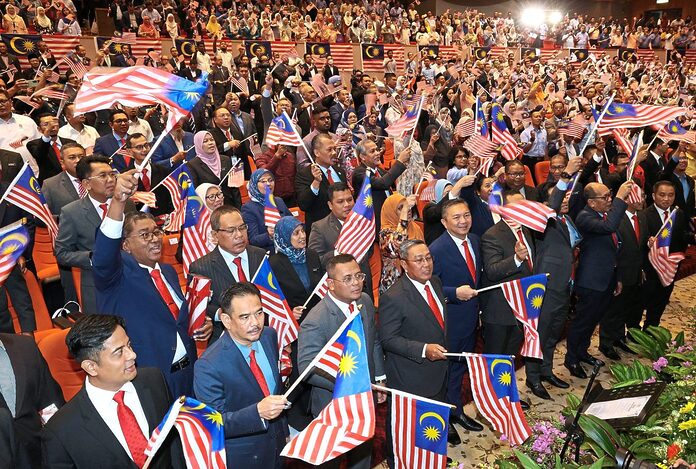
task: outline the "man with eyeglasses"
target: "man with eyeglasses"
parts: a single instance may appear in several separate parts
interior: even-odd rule
[[[27,116],[20,114],[13,113],[13,104],[10,94],[5,90],[0,90],[0,149],[19,153],[24,161],[29,163],[35,173],[38,172],[38,167],[33,157],[28,150],[26,146],[27,142],[42,137],[34,120]]]
[[[26,145],[27,149],[37,163],[39,169],[38,180],[40,184],[45,180],[62,172],[60,148],[65,144],[70,143],[75,143],[74,140],[58,137],[59,125],[58,118],[50,114],[43,114],[38,117],[39,123],[39,129],[42,134],[42,137],[29,141]]]
[[[123,172],[134,167],[131,157],[122,155],[116,152],[121,148],[125,148],[126,140],[128,136],[129,120],[125,112],[119,109],[111,111],[109,118],[109,122],[112,132],[102,136],[97,139],[94,146],[93,153],[107,156],[111,159],[113,168],[121,172]]]
[[[168,176],[169,170],[164,167],[154,163],[150,160],[145,166],[141,168],[141,174],[138,180],[138,191],[149,192]],[[128,136],[126,143],[126,148],[134,160],[135,164],[139,166],[144,160],[151,148],[151,145],[143,134],[139,133],[133,133]],[[172,213],[173,207],[168,190],[162,185],[154,190],[157,201],[157,206],[153,208],[148,206],[148,211],[156,217],[162,215]],[[138,202],[135,207],[139,210],[143,207],[143,203]]]
[[[96,292],[91,263],[91,258],[95,240],[94,234],[105,217],[113,196],[118,172],[111,168],[108,158],[98,155],[90,155],[80,159],[75,166],[75,173],[86,195],[65,205],[60,212],[59,223],[59,231],[55,241],[54,250],[57,261],[60,267],[80,269],[80,296],[81,310],[87,314],[93,314],[97,312]],[[72,298],[72,292],[69,285],[63,285],[66,298]],[[129,200],[126,211],[135,211],[135,206]]]
[[[213,241],[217,246],[209,253],[192,263],[189,268],[190,275],[201,275],[211,280],[212,297],[208,303],[207,314],[213,321],[213,333],[211,339],[211,343],[218,339],[224,330],[219,314],[220,302],[224,292],[230,285],[244,281],[251,281],[254,274],[258,269],[265,255],[265,250],[248,244],[248,227],[244,221],[238,208],[227,205],[223,205],[212,212],[210,221]]]
[[[106,217],[97,231],[92,258],[92,264],[97,294],[97,314],[112,314],[123,317],[128,325],[133,351],[138,354],[138,366],[155,366],[163,372],[172,396],[191,395],[193,388],[193,364],[197,357],[195,341],[207,341],[212,331],[212,323],[208,318],[203,326],[189,333],[189,314],[188,305],[181,290],[178,276],[172,266],[161,263],[163,235],[151,214],[141,212],[125,213],[127,201],[138,188],[134,170],[118,176]]]
[[[315,137],[319,134],[327,134],[333,141],[337,141],[338,137],[335,133],[331,132],[332,123],[330,114],[328,109],[319,103],[313,106],[311,111],[312,129],[307,135],[303,137],[304,146],[298,147],[296,155],[298,171],[306,167],[310,166],[311,162],[305,150],[305,147],[310,153],[312,158],[316,161],[317,157],[314,150]]]
[[[621,240],[617,232],[627,207],[626,201],[633,185],[633,181],[628,181],[620,186],[613,201],[610,189],[605,185],[598,183],[589,183],[583,191],[588,203],[576,218],[576,225],[583,239],[579,246],[578,264],[575,276],[575,291],[577,296],[576,315],[569,327],[567,338],[567,352],[565,358],[565,365],[573,376],[583,379],[587,376],[581,364],[583,362],[595,367],[604,365],[603,361],[591,356],[588,352],[592,334],[608,309],[613,296],[619,295],[622,290],[622,284],[617,271],[617,261]]]
[[[371,382],[376,383],[384,383],[386,376],[384,370],[384,357],[375,321],[375,309],[371,298],[361,290],[366,276],[352,255],[340,254],[331,258],[326,264],[328,291],[327,295],[310,310],[301,324],[298,341],[298,362],[301,373],[336,332],[346,319],[357,312],[362,317],[366,343],[362,345],[366,348]],[[312,385],[311,396],[311,414],[316,418],[332,399],[334,382],[319,373],[311,373],[307,381]],[[372,450],[372,439],[350,451],[343,457],[332,461],[327,467],[338,467],[343,460],[347,460],[349,469],[362,468],[369,469]],[[377,394],[377,403],[384,403],[386,396]]]
[[[511,160],[506,163],[504,176],[505,178],[504,188],[511,191],[519,192],[526,200],[539,201],[539,192],[535,187],[527,185],[525,179],[525,166],[518,160]]]

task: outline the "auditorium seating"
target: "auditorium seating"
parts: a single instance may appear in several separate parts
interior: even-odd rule
[[[531,186],[536,186],[530,170],[528,166],[524,165],[525,177],[525,184]]]
[[[534,177],[536,181],[537,185],[542,183],[547,180],[550,169],[550,161],[542,161],[535,164]]]
[[[186,292],[186,279],[183,270],[183,265],[177,260],[176,255],[180,240],[180,235],[177,233],[165,235],[162,241],[162,253],[161,262],[172,265],[178,275],[182,291]]]
[[[56,259],[53,252],[53,246],[51,238],[47,228],[43,227],[36,227],[32,255],[36,268],[38,280],[42,284],[58,280],[60,279],[59,270]]]
[[[31,271],[27,270],[24,274],[25,279],[31,299],[35,315],[36,325],[36,334],[40,335],[42,331],[50,330],[54,327],[44,299],[43,293],[37,279]],[[8,304],[15,331],[19,332],[20,330],[18,319],[14,308],[8,294]]]
[[[52,376],[61,387],[65,400],[69,400],[79,391],[83,384],[85,379],[85,373],[75,361],[70,357],[65,340],[66,335],[70,329],[55,329],[39,340],[37,338],[37,345],[47,363]]]

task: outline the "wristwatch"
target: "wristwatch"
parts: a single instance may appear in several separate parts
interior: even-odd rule
[[[561,178],[566,179],[570,179],[574,176],[572,174],[568,173],[565,171],[564,170],[561,174]]]

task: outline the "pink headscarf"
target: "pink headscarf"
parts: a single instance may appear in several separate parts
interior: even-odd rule
[[[221,175],[221,165],[220,156],[216,147],[213,153],[205,153],[203,146],[203,141],[207,134],[213,136],[207,131],[199,131],[194,136],[194,144],[196,152],[196,156],[202,160],[219,179]]]

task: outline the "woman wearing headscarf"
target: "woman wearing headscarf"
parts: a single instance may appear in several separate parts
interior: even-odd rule
[[[44,7],[39,6],[36,10],[36,16],[34,19],[34,25],[36,30],[38,34],[53,34],[54,32],[53,25],[51,19],[46,15]]]
[[[206,27],[207,34],[209,38],[218,39],[222,39],[223,34],[221,25],[218,21],[216,16],[213,14],[211,14],[208,20]]]
[[[441,222],[442,214],[442,203],[447,200],[449,191],[452,189],[452,183],[445,179],[439,179],[435,184],[435,199],[427,204],[423,209],[424,233],[424,240],[428,245],[440,236],[445,230]]]
[[[15,6],[11,5],[7,5],[5,14],[3,17],[3,28],[5,33],[18,34],[27,34],[28,32],[26,25],[23,18],[17,14],[17,10]]]
[[[175,19],[174,15],[170,13],[167,17],[165,24],[166,29],[167,33],[170,37],[173,40],[179,37],[179,27]]]
[[[395,192],[385,200],[381,210],[381,228],[378,236],[382,258],[382,269],[379,288],[380,293],[384,292],[399,279],[402,273],[400,263],[399,250],[402,243],[408,239],[415,239],[424,240],[423,232],[413,219],[413,209],[416,204],[416,195],[412,194],[407,197]]]
[[[188,162],[188,169],[195,187],[203,183],[208,183],[220,186],[224,196],[224,203],[241,209],[241,196],[238,187],[229,187],[227,183],[227,177],[232,167],[229,157],[219,155],[214,138],[208,131],[199,131],[194,136],[194,145],[197,156]]]
[[[204,183],[195,188],[196,195],[204,202],[204,209],[206,216],[202,214],[204,223],[203,230],[206,234],[206,244],[208,251],[212,251],[216,245],[212,240],[210,222],[210,216],[214,210],[222,206],[224,202],[224,196],[220,188],[216,185],[208,183]]]
[[[251,174],[247,187],[250,200],[242,206],[241,213],[245,223],[248,225],[248,235],[249,243],[272,252],[274,248],[273,241],[274,227],[266,227],[264,220],[264,204],[266,187],[270,188],[271,194],[273,194],[275,179],[274,174],[265,169],[258,169]],[[281,216],[290,216],[292,215],[281,197],[273,197]]]

